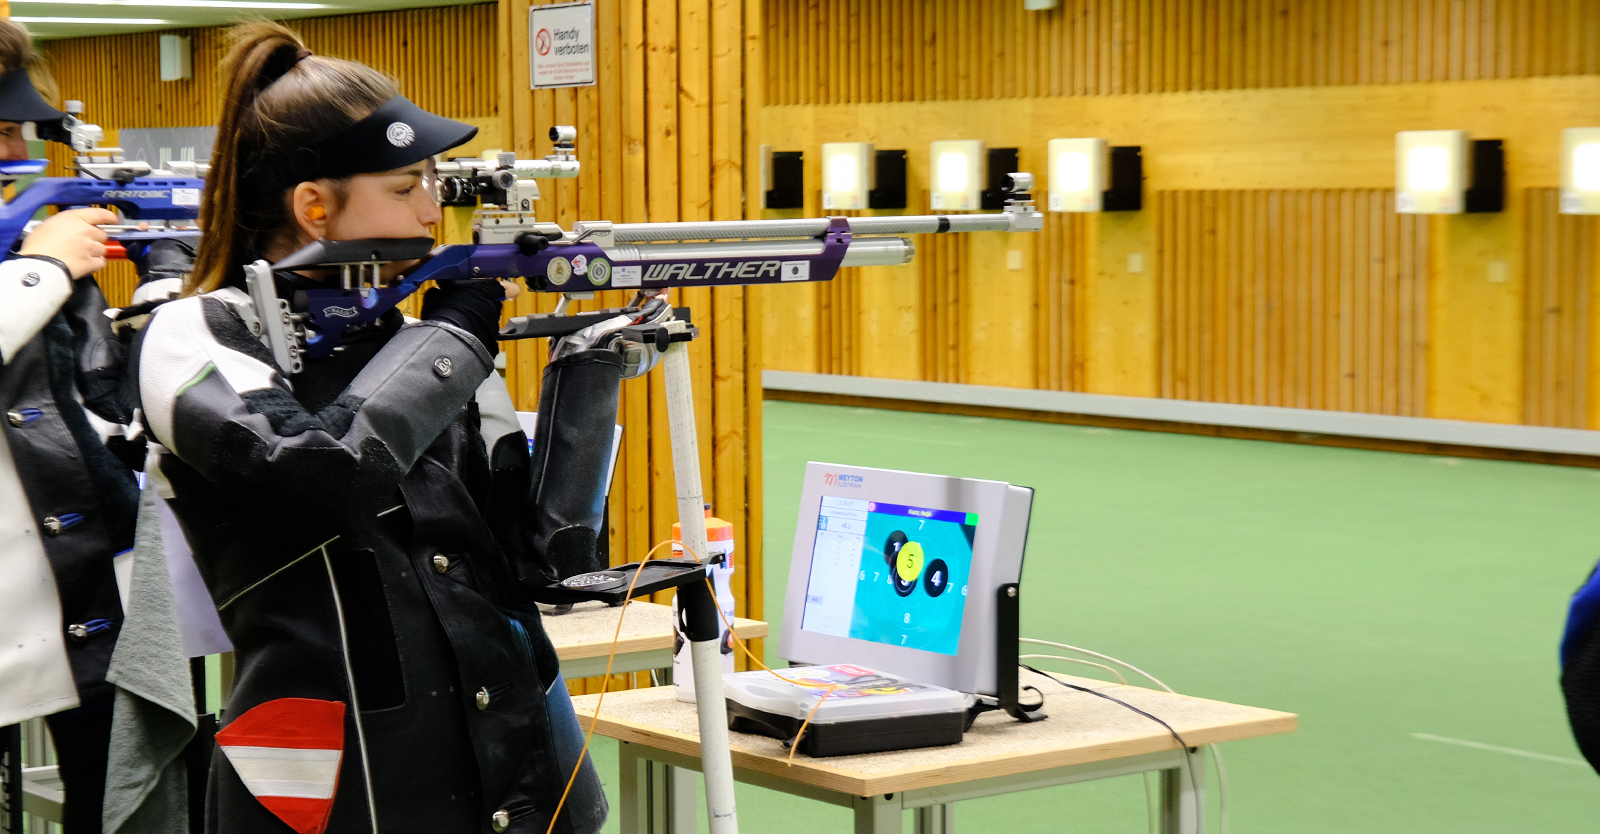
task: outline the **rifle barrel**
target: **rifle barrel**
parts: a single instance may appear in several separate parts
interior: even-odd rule
[[[639,243],[663,241],[792,238],[818,237],[826,231],[830,218],[798,219],[614,224],[612,237],[616,243]],[[959,215],[856,217],[846,218],[854,236],[923,234],[949,232],[1011,231],[1016,215],[1004,213]]]
[[[824,247],[822,240],[807,238],[784,240],[751,240],[708,242],[660,243],[637,246],[618,246],[609,250],[615,259],[626,262],[643,261],[677,261],[699,259],[789,258],[820,255]],[[915,252],[914,244],[902,238],[883,237],[879,238],[854,238],[850,241],[841,266],[900,265],[911,261]]]

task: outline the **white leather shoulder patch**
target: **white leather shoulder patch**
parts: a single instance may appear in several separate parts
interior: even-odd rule
[[[0,360],[8,364],[21,348],[34,338],[66,301],[72,292],[71,279],[57,266],[48,262],[24,258],[17,258],[0,264]]]
[[[147,326],[140,358],[140,389],[142,404],[148,423],[157,440],[172,450],[182,452],[174,445],[173,423],[178,397],[189,387],[213,372],[218,372],[234,391],[240,393],[272,387],[276,369],[257,359],[226,347],[217,342],[206,323],[201,297],[189,297],[158,307]]]

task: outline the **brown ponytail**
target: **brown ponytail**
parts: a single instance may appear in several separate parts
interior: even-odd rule
[[[298,35],[282,25],[261,21],[235,27],[230,33],[231,47],[222,67],[227,88],[200,210],[200,225],[204,231],[193,272],[185,283],[185,295],[207,292],[243,279],[242,266],[264,255],[274,244],[294,241],[289,204],[290,189],[280,188],[266,194],[243,180],[245,175],[262,164],[366,117],[400,91],[390,78],[360,63],[310,55]]]
[[[22,66],[26,69],[34,86],[45,101],[53,106],[60,106],[59,89],[42,55],[35,49],[31,34],[24,25],[5,18],[0,18],[0,75]]]

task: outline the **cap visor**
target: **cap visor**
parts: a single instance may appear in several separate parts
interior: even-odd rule
[[[19,68],[0,75],[0,120],[12,122],[44,122],[59,121],[65,117],[65,113],[52,107],[43,100],[25,69]]]

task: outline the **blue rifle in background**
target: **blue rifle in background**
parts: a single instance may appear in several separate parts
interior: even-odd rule
[[[75,154],[73,165],[80,174],[75,177],[38,177],[0,207],[0,252],[9,252],[26,233],[41,207],[67,208],[101,206],[115,210],[126,222],[106,228],[114,241],[124,247],[145,240],[199,237],[194,221],[198,216],[207,163],[171,162],[166,169],[155,168],[148,162],[124,159],[120,148],[98,148],[104,134],[99,127],[79,120],[83,107],[81,102],[67,101],[67,116],[60,127],[50,126],[67,139]],[[18,179],[44,173],[47,160],[0,161],[0,184],[14,184]],[[108,257],[125,257],[120,247],[112,246]]]

